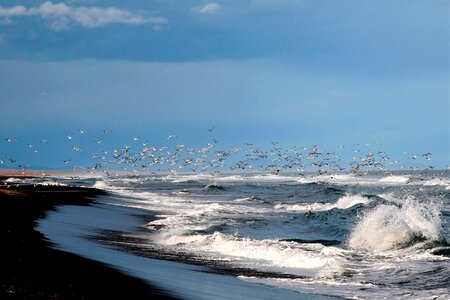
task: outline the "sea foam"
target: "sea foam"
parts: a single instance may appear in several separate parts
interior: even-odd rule
[[[273,207],[276,209],[282,209],[290,211],[327,211],[335,208],[340,209],[347,209],[355,205],[360,204],[368,204],[371,200],[364,196],[358,195],[354,195],[346,194],[340,198],[334,203],[311,203],[289,204],[278,204]]]
[[[350,236],[348,243],[351,248],[369,251],[383,251],[401,248],[417,239],[436,240],[440,239],[441,222],[440,213],[441,209],[441,205],[439,201],[435,203],[431,202],[420,202],[409,196],[400,206],[383,204],[378,206],[364,215],[354,229]]]
[[[230,235],[217,232],[206,235],[173,235],[172,231],[170,235],[161,234],[157,239],[158,244],[168,247],[173,247],[181,252],[185,251],[206,257],[217,261],[232,262],[241,267],[253,268],[260,271],[279,272],[283,273],[288,272],[292,274],[304,276],[316,276],[326,272],[339,272],[340,268],[339,254],[345,250],[333,247],[326,247],[320,244],[300,244],[293,242],[265,239],[267,240],[258,240]]]
[[[105,190],[110,187],[105,181],[99,180],[100,181],[96,181],[94,185],[92,186],[93,188]]]
[[[380,183],[397,184],[404,184],[409,182],[410,178],[406,176],[393,175],[389,175],[391,176],[387,176],[380,179],[379,180]]]

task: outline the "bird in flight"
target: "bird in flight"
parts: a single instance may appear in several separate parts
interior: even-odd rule
[[[9,144],[10,143],[18,141],[14,138],[10,137],[6,138],[5,137],[5,142],[6,140]]]

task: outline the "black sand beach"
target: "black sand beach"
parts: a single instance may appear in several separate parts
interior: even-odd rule
[[[167,299],[171,298],[162,291],[149,285],[142,280],[131,277],[100,263],[65,252],[51,248],[52,244],[40,233],[33,229],[37,220],[45,217],[47,211],[53,209],[58,205],[89,205],[92,198],[104,192],[96,189],[58,186],[24,185],[7,184],[3,181],[10,176],[0,177],[0,233],[1,237],[0,258],[0,299]]]

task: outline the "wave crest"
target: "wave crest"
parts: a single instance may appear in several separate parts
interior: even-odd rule
[[[422,240],[438,240],[440,236],[441,225],[440,212],[440,203],[422,203],[412,198],[408,198],[401,206],[383,204],[378,206],[363,216],[363,217],[354,229],[348,241],[351,248],[369,251],[382,251],[403,248]]]
[[[358,204],[368,204],[371,200],[364,196],[360,195],[354,195],[346,194],[340,198],[334,203],[312,203],[306,204],[308,203],[292,204],[279,204],[275,205],[274,209],[282,209],[290,211],[327,211],[335,208],[340,209],[347,209],[354,206]]]
[[[299,244],[294,242],[275,240],[257,240],[215,232],[213,234],[203,235],[168,235],[162,234],[157,239],[158,243],[165,246],[174,247],[180,251],[185,251],[202,255],[201,257],[230,263],[234,262],[241,267],[247,267],[254,268],[260,271],[278,272],[283,273],[287,271],[295,275],[308,276],[314,276],[331,272],[339,272],[341,269],[341,261],[339,258],[343,250],[333,247],[326,247],[320,244]]]
[[[94,185],[91,187],[102,190],[105,190],[111,187],[104,181],[100,180],[96,181]]]
[[[395,175],[392,175],[384,177],[378,180],[382,183],[397,184],[404,184],[409,182],[410,178],[406,176]]]

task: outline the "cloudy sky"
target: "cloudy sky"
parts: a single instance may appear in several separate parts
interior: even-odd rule
[[[99,0],[31,1],[1,1],[0,6],[0,153],[13,150],[3,138],[13,136],[18,140],[14,152],[32,166],[55,167],[49,156],[36,156],[16,148],[46,138],[54,149],[63,149],[67,134],[84,127],[93,140],[105,128],[112,130],[117,141],[139,135],[158,143],[164,141],[168,134],[177,134],[180,141],[191,144],[204,143],[208,127],[215,126],[215,135],[225,145],[237,145],[246,141],[264,145],[275,139],[286,145],[320,144],[329,148],[367,142],[381,143],[383,150],[393,153],[433,151],[435,165],[442,167],[449,165],[450,141],[450,1],[380,1],[232,0],[223,1],[165,0],[107,1]]]

